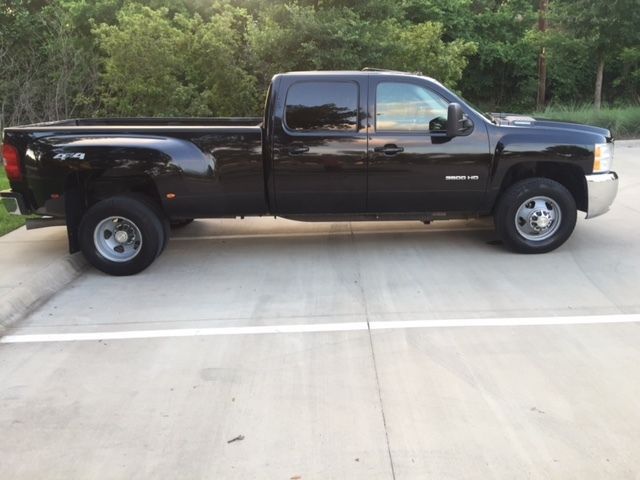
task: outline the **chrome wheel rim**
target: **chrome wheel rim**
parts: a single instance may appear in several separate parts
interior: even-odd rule
[[[142,234],[136,224],[127,218],[118,216],[112,216],[104,219],[97,225],[94,231],[94,244],[97,251],[100,255],[108,260],[115,262],[126,262],[132,260],[140,253],[142,245]]]
[[[550,198],[545,196],[537,196],[529,199],[522,203],[516,212],[515,219],[515,225],[518,232],[521,236],[528,240],[535,241],[541,241],[549,238],[557,231],[561,223],[562,217],[560,208],[557,202]]]

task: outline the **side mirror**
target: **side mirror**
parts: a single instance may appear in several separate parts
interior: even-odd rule
[[[448,137],[453,137],[461,135],[469,127],[466,117],[460,104],[454,102],[448,105],[448,112],[446,132]]]

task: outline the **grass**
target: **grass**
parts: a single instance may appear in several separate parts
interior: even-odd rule
[[[0,236],[4,235],[9,232],[25,224],[25,220],[22,216],[9,215],[4,207],[0,205]],[[10,188],[8,180],[5,174],[4,169],[0,167],[0,190],[4,190]]]
[[[536,117],[569,122],[598,126],[611,130],[614,138],[619,139],[640,138],[640,106],[616,107],[604,107],[598,111],[591,106],[552,106],[541,112],[534,114]]]

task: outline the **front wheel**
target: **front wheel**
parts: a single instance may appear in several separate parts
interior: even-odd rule
[[[506,245],[515,251],[522,253],[543,253],[553,250],[563,244],[569,237],[573,231],[576,223],[577,211],[575,200],[570,192],[562,184],[547,178],[529,178],[516,183],[508,188],[503,194],[498,203],[495,213],[496,230]]]
[[[135,274],[147,268],[161,252],[166,242],[166,231],[161,214],[146,198],[139,198],[135,195],[127,196],[123,195],[101,201],[92,206],[85,214],[79,227],[79,243],[83,254],[94,267],[110,275],[122,276]]]

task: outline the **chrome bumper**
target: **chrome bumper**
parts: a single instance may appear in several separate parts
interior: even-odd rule
[[[16,215],[26,215],[29,213],[23,198],[21,194],[13,192],[9,190],[0,191],[0,201],[9,214]]]
[[[598,174],[586,175],[587,188],[588,194],[588,207],[586,219],[593,218],[605,213],[608,211],[617,194],[618,188],[618,176],[616,172],[611,172],[603,174]]]

